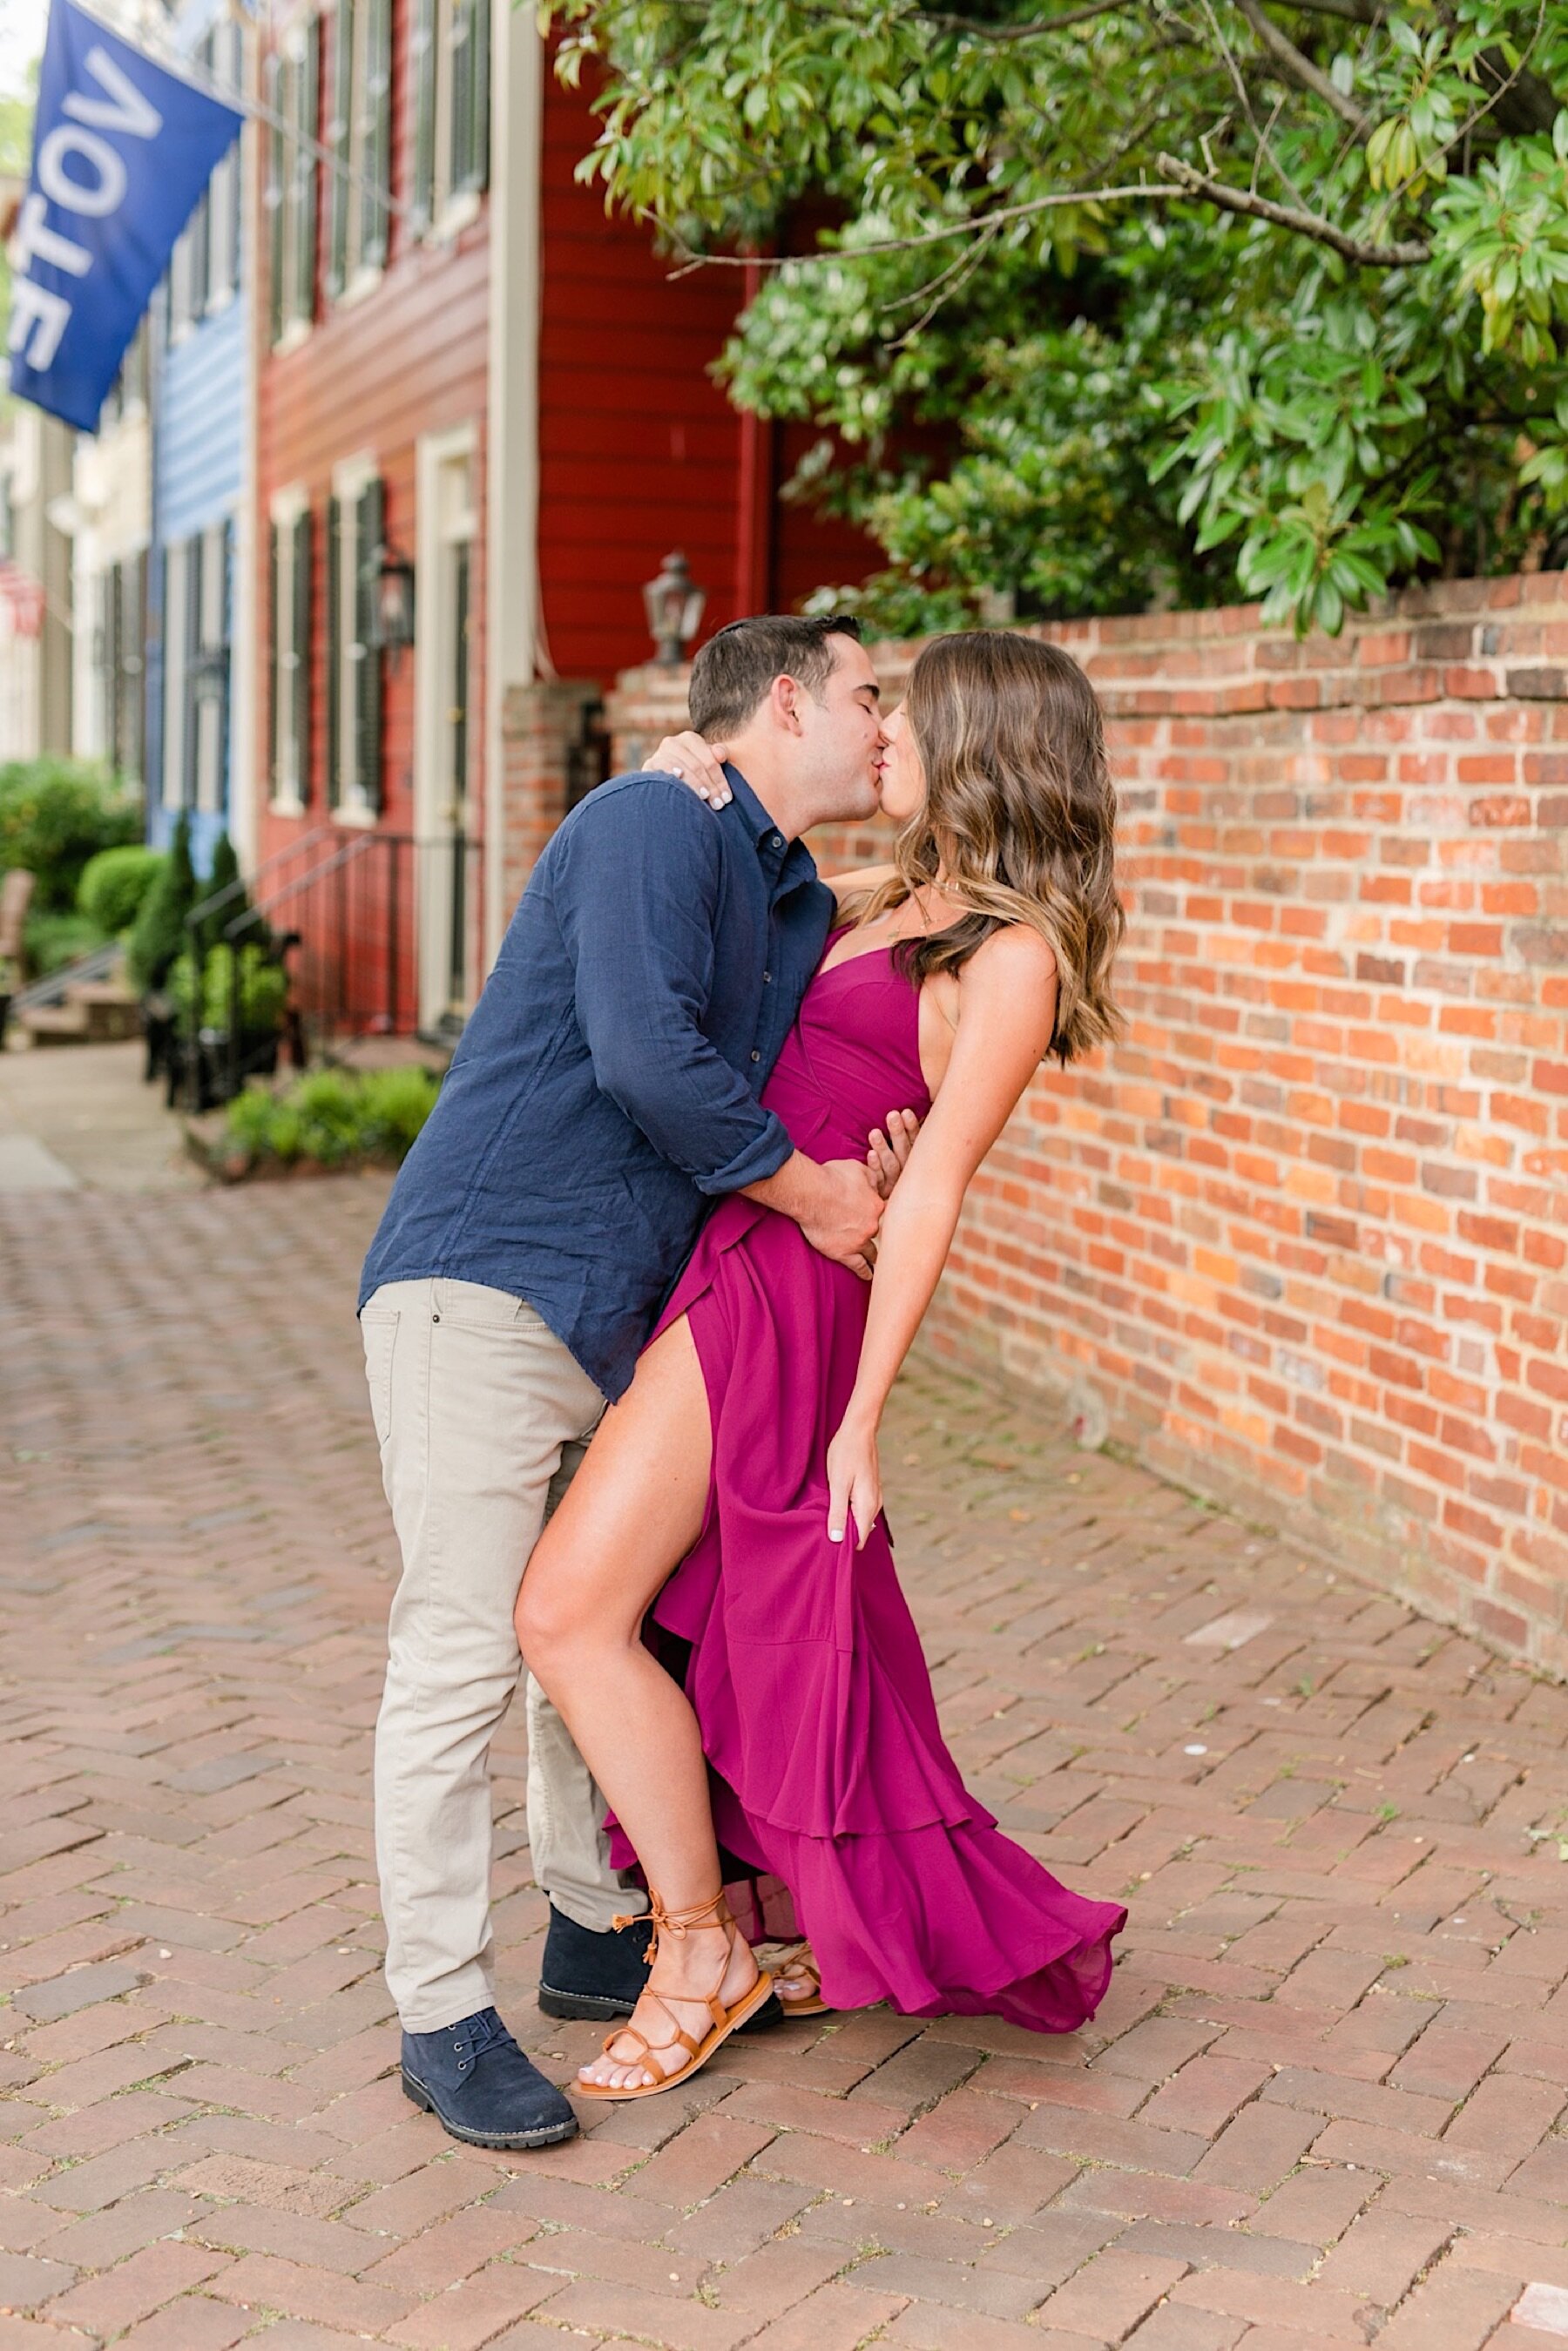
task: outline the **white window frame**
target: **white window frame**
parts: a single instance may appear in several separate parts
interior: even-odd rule
[[[411,81],[423,69],[434,76],[429,215],[422,232],[428,242],[449,243],[480,215],[489,183],[488,167],[481,184],[453,188],[453,171],[458,11],[455,0],[430,0],[431,16],[428,43],[422,39],[416,15],[410,37]],[[415,110],[408,142],[411,172],[417,175],[420,166],[420,131],[417,91],[413,101]],[[492,0],[488,37],[494,46],[494,7],[508,5],[508,0]],[[490,88],[490,58],[485,60],[486,89]]]

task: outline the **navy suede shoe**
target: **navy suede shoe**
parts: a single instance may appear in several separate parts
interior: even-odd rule
[[[643,1917],[623,1929],[601,1932],[584,1928],[551,1904],[538,2001],[542,2011],[553,2018],[612,2022],[629,2016],[647,1983],[646,1956],[652,1922]]]
[[[600,1932],[582,1928],[551,1904],[538,2001],[542,2011],[553,2018],[612,2022],[630,2016],[647,1982],[646,1953],[651,1933],[651,1922],[644,1917],[623,1929]],[[765,2030],[782,2022],[783,2012],[777,1998],[770,1998],[737,2031],[745,2032]]]
[[[404,2094],[419,2106],[433,2113],[450,2135],[465,2143],[495,2148],[538,2148],[570,2139],[580,2128],[569,2100],[527,2059],[492,2006],[441,2032],[402,2035],[402,2076]]]

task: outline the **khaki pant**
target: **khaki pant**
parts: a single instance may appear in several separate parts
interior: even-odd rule
[[[513,1697],[521,1667],[512,1618],[523,1571],[542,1526],[562,1493],[604,1408],[603,1396],[532,1308],[504,1292],[468,1281],[423,1280],[380,1287],[361,1315],[371,1407],[403,1569],[390,1614],[388,1669],[374,1747],[376,1853],[388,1941],[386,1978],[405,2030],[438,2031],[493,2003],[489,1747]],[[610,1866],[603,1802],[558,1713],[530,1677],[528,1690],[528,1822],[535,1878],[557,1907],[586,1928],[607,1930],[613,1916],[646,1907]]]

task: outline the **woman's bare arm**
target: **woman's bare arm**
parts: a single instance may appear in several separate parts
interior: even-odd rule
[[[839,1541],[852,1510],[858,1546],[863,1542],[882,1504],[875,1438],[887,1397],[930,1301],[947,1257],[969,1181],[1005,1125],[1050,1046],[1054,1026],[1057,990],[1054,957],[1038,935],[1019,925],[994,935],[964,967],[959,979],[959,1017],[947,1071],[883,1219],[868,1318],[854,1388],[829,1455],[829,1535]]]
[[[841,873],[821,877],[841,907],[846,899],[880,886],[895,876],[897,869],[890,864],[869,867],[859,867]]]

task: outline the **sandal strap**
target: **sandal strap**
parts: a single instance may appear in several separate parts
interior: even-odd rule
[[[643,1996],[657,2001],[672,2029],[672,2038],[654,2043],[641,2030],[629,2022],[603,2038],[602,2047],[605,2056],[611,2056],[615,2043],[625,2038],[634,2039],[640,2045],[641,2055],[629,2060],[617,2058],[616,2063],[643,2065],[644,2070],[650,2070],[644,2061],[666,2050],[681,2046],[694,2057],[701,2044],[683,2029],[663,1998],[656,1993],[649,1992]]]
[[[658,1892],[650,1886],[648,1917],[653,1927],[643,1956],[644,1965],[651,1969],[657,1956],[661,1936],[665,1933],[683,1938],[687,1930],[713,1915],[718,1924],[727,1928],[733,1927],[723,1886],[706,1901],[678,1911],[667,1911]],[[619,1932],[641,1922],[632,1916],[616,1916],[612,1921],[612,1928]],[[711,2008],[716,1994],[708,1997]]]

